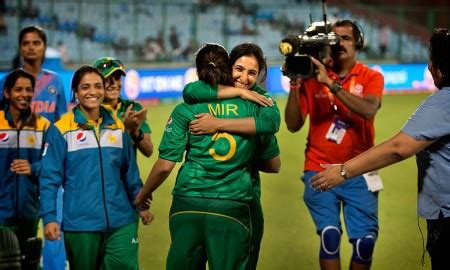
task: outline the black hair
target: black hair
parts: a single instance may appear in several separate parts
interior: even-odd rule
[[[211,85],[215,85],[219,84],[226,85],[232,85],[231,70],[230,60],[228,54],[225,49],[221,46],[217,44],[209,43],[205,43],[196,53],[196,58],[195,62],[199,79]]]
[[[33,32],[37,33],[42,40],[45,46],[46,44],[47,46],[47,37],[45,32],[40,26],[32,25],[34,26],[29,26],[22,29],[19,34],[19,40],[18,38],[19,45],[19,47],[24,38],[24,37],[27,33],[31,33]]]
[[[105,79],[101,72],[97,69],[94,67],[85,65],[76,70],[73,76],[71,84],[72,96],[71,102],[75,102],[75,94],[82,79],[86,74],[90,73],[94,73],[100,76],[100,77],[102,81],[103,87],[105,87]]]
[[[355,49],[359,51],[359,50],[363,49],[364,45],[364,34],[361,27],[360,27],[356,21],[349,20],[347,19],[342,19],[344,20],[339,20],[334,23],[333,26],[336,27],[351,26],[352,28],[352,32],[355,42]]]
[[[35,84],[35,80],[34,76],[30,73],[21,68],[19,68],[9,73],[6,77],[4,82],[3,95],[3,99],[2,97],[0,108],[4,108],[5,105],[9,103],[9,101],[5,96],[4,94],[7,90],[9,93],[14,86],[19,78],[25,78],[30,80],[32,87],[33,92],[34,92]]]
[[[258,78],[257,82],[261,82],[264,81],[267,75],[267,63],[262,50],[257,44],[249,42],[243,42],[245,43],[241,43],[233,48],[230,54],[230,62],[231,62],[233,66],[235,62],[240,58],[244,56],[254,56],[258,62],[259,70]]]
[[[450,86],[450,34],[446,28],[436,28],[432,34],[430,38],[429,47],[429,58],[433,68],[439,70],[442,75],[442,80],[439,82],[434,82],[440,84],[436,87],[441,88],[445,86]]]

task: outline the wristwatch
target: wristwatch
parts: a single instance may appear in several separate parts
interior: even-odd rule
[[[340,167],[340,174],[346,181],[347,177],[347,173],[345,169],[343,164],[341,164]]]
[[[142,130],[139,129],[139,132],[137,136],[133,136],[135,135],[130,133],[130,136],[134,143],[138,143],[144,139],[144,132],[143,134]]]
[[[334,80],[332,86],[331,84],[330,90],[333,94],[337,94],[339,92],[343,89],[341,84],[338,81]]]

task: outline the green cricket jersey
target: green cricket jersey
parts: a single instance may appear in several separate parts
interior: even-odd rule
[[[190,104],[212,101],[217,99],[218,90],[217,86],[212,86],[200,80],[187,84],[183,90],[183,97],[184,101]],[[273,106],[261,107],[259,114],[255,116],[256,134],[275,134],[279,129],[281,119],[280,117],[280,113],[275,101]],[[260,87],[255,84],[251,89],[251,90],[256,92],[269,98],[273,98],[264,89]]]
[[[247,201],[252,198],[251,164],[256,148],[256,137],[220,132],[213,135],[203,135],[197,136],[190,133],[188,127],[190,122],[195,119],[195,115],[201,113],[209,113],[218,118],[235,118],[252,117],[258,114],[259,106],[251,102],[238,98],[219,100],[206,103],[189,104],[185,103],[179,104],[173,111],[167,123],[159,149],[159,157],[171,161],[180,162],[185,152],[185,160],[178,174],[173,195],[240,200]]]
[[[252,171],[251,176],[252,179],[254,196],[260,198],[261,196],[260,176],[259,172],[256,168],[259,168],[258,164],[264,161],[264,160],[268,160],[280,155],[280,151],[276,136],[274,135],[262,135],[257,138],[257,149],[255,153],[255,158],[253,162],[252,168],[254,168]]]
[[[264,134],[262,135],[256,137],[257,149],[255,153],[255,158],[252,165],[253,168],[258,168],[258,163],[278,156],[280,152],[276,137],[272,135],[278,131],[280,123],[280,113],[275,101],[274,102],[274,106],[260,107],[259,114],[255,115],[256,131],[257,134]],[[200,80],[186,85],[183,91],[183,97],[186,102],[191,104],[195,103],[213,101],[217,100],[218,89],[217,86],[212,86]],[[253,169],[251,173],[251,177],[253,184],[253,188],[254,196],[260,198],[261,194],[260,183],[260,175],[258,169]],[[272,98],[264,89],[255,84],[251,89],[256,92],[267,97]],[[265,134],[267,132],[272,132],[272,134]],[[266,126],[266,122],[269,124]]]
[[[117,109],[115,110],[110,106],[107,104],[102,104],[108,109],[113,111],[116,116],[121,120],[123,121],[122,116],[126,111],[129,105],[132,105],[132,110],[135,111],[139,111],[143,109],[142,105],[140,103],[130,100],[124,99],[120,97],[119,98],[119,102],[117,106]],[[152,132],[147,120],[146,120],[141,124],[140,129],[143,133],[150,133]]]

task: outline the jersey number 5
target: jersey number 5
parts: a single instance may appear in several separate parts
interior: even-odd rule
[[[214,148],[210,148],[209,151],[210,155],[215,159],[219,161],[225,161],[230,159],[235,155],[236,149],[236,142],[234,138],[234,137],[227,133],[216,133],[213,137],[212,135],[212,140],[215,141],[221,138],[222,138],[226,139],[229,143],[230,147],[229,151],[225,155],[221,155],[217,154]]]

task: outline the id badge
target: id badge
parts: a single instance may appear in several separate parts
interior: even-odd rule
[[[330,127],[325,137],[329,140],[334,142],[339,145],[342,141],[346,133],[347,128],[347,124],[343,121],[337,117],[336,117]]]
[[[374,192],[382,190],[384,188],[383,185],[381,178],[378,173],[378,171],[373,171],[362,175],[364,178],[367,184],[368,188],[369,191]]]

